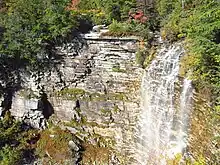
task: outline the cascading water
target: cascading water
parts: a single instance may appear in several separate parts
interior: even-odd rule
[[[182,91],[178,99],[176,96],[175,83],[180,82],[178,77],[179,67],[179,60],[181,56],[184,52],[180,44],[176,44],[167,48],[164,46],[160,51],[156,57],[152,62],[146,71],[142,81],[142,110],[139,121],[138,126],[136,148],[135,155],[137,161],[138,159],[138,164],[147,165],[161,165],[166,164],[166,159],[171,157],[178,153],[182,153],[182,152],[186,146],[187,140],[187,133],[192,93],[191,81],[186,79],[183,82]]]

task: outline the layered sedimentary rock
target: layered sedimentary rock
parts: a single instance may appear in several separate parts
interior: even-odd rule
[[[11,110],[12,114],[18,118],[22,118],[27,111],[43,111],[40,105],[42,101],[43,109],[49,109],[62,121],[69,121],[73,120],[77,122],[84,122],[92,124],[89,131],[104,136],[114,138],[116,147],[120,150],[122,147],[126,151],[126,144],[133,141],[133,137],[132,132],[135,125],[140,107],[140,87],[140,83],[143,71],[135,62],[135,53],[138,48],[138,41],[137,37],[123,38],[102,37],[99,32],[82,35],[80,46],[82,48],[75,52],[70,49],[71,44],[64,48],[58,48],[59,53],[62,61],[51,73],[46,73],[40,84],[35,84],[34,79],[30,77],[26,77],[26,81],[23,89],[14,96]],[[48,96],[43,100],[39,96],[39,86]]]

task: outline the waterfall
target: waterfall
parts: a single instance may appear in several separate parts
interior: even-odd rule
[[[167,48],[166,46],[162,47],[155,58],[145,72],[143,77],[141,89],[142,97],[142,110],[141,112],[137,130],[137,138],[135,155],[138,164],[145,165],[162,165],[166,164],[166,160],[173,157],[178,153],[182,153],[187,144],[187,134],[191,104],[192,90],[191,81],[187,79],[180,81],[178,77],[179,69],[179,59],[184,52],[180,44],[176,44]],[[179,82],[180,95],[175,88]]]

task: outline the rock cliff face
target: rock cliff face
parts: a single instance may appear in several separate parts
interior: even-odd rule
[[[136,134],[141,127],[136,123],[143,115],[140,110],[141,98],[140,86],[144,71],[136,63],[136,53],[139,43],[138,38],[133,37],[127,38],[114,38],[105,36],[101,36],[99,32],[94,32],[83,36],[80,43],[70,43],[66,46],[61,48],[57,48],[61,60],[57,60],[57,64],[50,73],[45,73],[39,84],[35,84],[36,80],[32,77],[24,76],[26,80],[23,85],[23,89],[16,93],[13,98],[11,111],[12,115],[28,123],[34,127],[44,129],[46,126],[46,120],[53,112],[56,118],[50,117],[54,124],[59,126],[63,129],[67,129],[84,142],[87,148],[82,159],[84,164],[90,164],[96,160],[96,155],[102,155],[100,160],[106,162],[96,162],[100,164],[138,164],[143,163],[142,158],[138,155],[136,160],[133,155],[137,155],[137,141],[141,139],[139,135]],[[206,110],[210,108],[208,102],[209,94],[196,94],[190,91],[193,96],[192,101],[194,106],[187,108],[192,110],[192,115],[189,111],[190,118],[185,118],[186,122],[190,121],[183,127],[187,126],[186,132],[189,138],[186,149],[186,154],[189,152],[196,156],[207,152],[211,160],[213,156],[211,151],[216,151],[214,147],[215,141],[211,145],[210,141],[214,127],[210,131],[207,129],[209,124],[207,119],[211,120],[210,113]],[[181,101],[181,97],[185,98],[184,91],[183,78],[178,77],[179,81],[174,81],[173,92],[171,99],[173,100],[175,109],[186,109],[188,103]],[[80,49],[72,51],[71,46],[77,44]],[[202,147],[196,147],[197,141],[201,142]],[[146,109],[146,117],[149,117],[148,107]],[[143,118],[143,122],[138,122],[142,124],[147,121]],[[213,148],[212,150],[203,150],[211,147]],[[151,138],[156,138],[153,132]],[[167,69],[172,68],[172,63]],[[151,97],[147,93],[146,98]],[[153,76],[158,75],[158,73],[154,73]],[[40,95],[43,90],[45,94]],[[176,134],[181,140],[183,138]],[[141,154],[144,151],[142,146]],[[172,60],[167,60],[168,64]],[[157,72],[159,67],[155,67]],[[146,78],[147,83],[150,78]],[[149,149],[149,147],[144,147],[144,149]],[[164,53],[169,52],[165,49]],[[177,118],[176,113],[173,117]],[[163,60],[166,59],[163,54]],[[177,54],[173,54],[175,58]],[[186,115],[185,111],[182,115]],[[188,124],[190,128],[188,132]],[[207,98],[202,98],[207,95]],[[102,152],[105,152],[104,157]]]
[[[78,122],[83,120],[92,125],[90,128],[93,132],[102,136],[107,136],[115,139],[116,143],[116,147],[120,150],[121,148],[126,147],[126,142],[130,143],[133,139],[132,133],[131,133],[136,121],[139,110],[140,96],[140,83],[143,71],[135,62],[135,53],[138,47],[138,39],[134,37],[126,38],[120,38],[102,37],[97,33],[92,33],[82,37],[84,45],[79,52],[74,52],[67,48],[59,48],[60,56],[63,60],[54,71],[45,75],[39,86],[43,87],[44,90],[48,97],[47,103],[43,104],[43,108],[51,109],[61,121],[69,121],[73,120]],[[12,115],[21,118],[28,110],[42,110],[40,103],[43,101],[39,99],[39,91],[32,78],[28,77],[24,85],[24,89],[20,91],[14,96],[11,111]]]

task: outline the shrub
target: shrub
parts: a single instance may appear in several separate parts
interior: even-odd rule
[[[153,47],[152,48],[151,47],[149,51],[145,51],[146,56],[145,59],[143,66],[144,68],[148,67],[148,66],[152,61],[155,57],[156,55],[156,49],[157,48]]]
[[[22,161],[25,156],[25,154],[23,154],[33,146],[31,146],[34,142],[35,136],[37,133],[37,131],[32,129],[24,129],[22,123],[15,120],[10,114],[10,112],[7,112],[5,116],[1,121],[0,119],[0,165],[11,165],[18,164]]]
[[[144,62],[146,57],[146,54],[144,50],[140,50],[140,48],[136,53],[136,63],[143,67]]]
[[[130,35],[140,36],[144,38],[148,38],[149,34],[149,32],[148,27],[147,27],[143,24],[141,24],[135,21],[129,22],[119,22],[115,20],[113,20],[112,24],[109,25],[109,33],[104,34],[106,35],[119,36],[132,36]]]
[[[138,36],[142,36],[144,38],[149,38],[149,31],[148,26],[147,26],[144,24],[139,23],[135,22],[133,22],[132,25],[132,31],[138,35]]]
[[[156,6],[158,11],[160,15],[160,16],[165,18],[169,16],[169,14],[173,12],[173,11],[176,7],[176,2],[180,2],[177,0],[157,0]]]
[[[96,23],[102,22],[109,24],[111,23],[113,19],[118,21],[125,20],[128,18],[128,13],[130,9],[136,7],[136,0],[130,0],[132,1],[124,0],[81,0],[78,6],[79,10],[81,10],[91,12],[92,17],[97,19],[97,18],[93,12],[95,10],[100,11],[98,12],[103,13],[102,17],[102,21],[100,18]]]
[[[195,1],[186,1],[183,9],[180,2],[175,1],[170,4],[175,8],[171,11],[166,11],[165,13],[162,11],[166,10],[167,6],[160,5],[158,8],[159,14],[160,12],[162,17],[163,13],[168,15],[167,18],[162,20],[163,30],[163,37],[173,41],[183,38],[186,38],[186,48],[190,56],[189,59],[193,59],[193,61],[186,60],[188,67],[187,69],[193,70],[193,79],[208,82],[211,86],[220,88],[219,78],[220,66],[220,47],[218,43],[218,33],[220,25],[219,2],[210,0],[204,1],[197,0]],[[161,3],[165,4],[166,0],[159,0],[159,4]]]
[[[0,165],[12,165],[19,164],[19,162],[20,162],[22,158],[22,154],[20,150],[16,148],[16,149],[7,145],[1,149],[0,152]]]
[[[123,22],[119,22],[115,20],[113,20],[112,24],[109,25],[109,31],[112,32],[116,33],[120,34],[118,33],[122,34],[127,32],[131,32],[131,25],[129,23]]]
[[[0,148],[5,146],[6,144],[10,144],[14,141],[17,141],[20,133],[22,132],[21,127],[21,123],[14,120],[11,115],[10,112],[6,112],[6,114],[4,118],[2,119],[4,120],[0,120]]]

